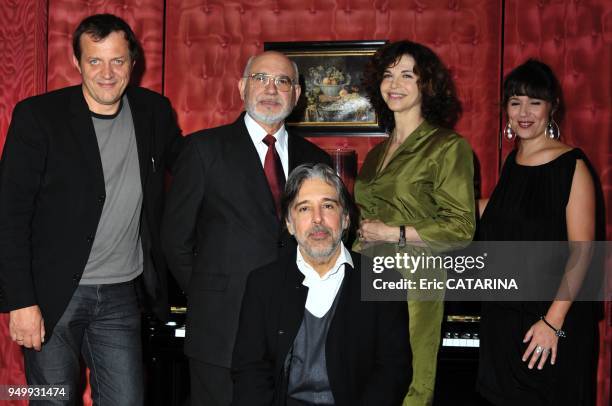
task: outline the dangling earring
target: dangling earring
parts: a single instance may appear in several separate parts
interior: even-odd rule
[[[559,139],[560,137],[560,129],[551,114],[550,119],[548,123],[545,131],[546,135],[549,139]]]
[[[507,124],[504,129],[503,131],[504,135],[507,140],[512,141],[516,134],[513,129],[512,129],[510,120],[508,120]]]

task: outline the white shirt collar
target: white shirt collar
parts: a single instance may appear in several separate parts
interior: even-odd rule
[[[352,257],[341,240],[340,245],[340,253],[335,263],[329,271],[322,277],[317,273],[311,265],[307,263],[300,251],[299,246],[297,249],[296,263],[301,273],[305,275],[304,285],[307,286],[307,280],[313,279],[323,281],[333,277],[333,275],[337,274],[343,264],[348,264],[352,267],[354,267]]]
[[[301,283],[308,288],[308,292],[305,305],[305,309],[316,317],[320,318],[324,316],[332,306],[342,284],[345,275],[346,265],[353,266],[353,262],[349,252],[341,242],[341,251],[333,267],[321,278],[317,272],[305,261],[298,247],[297,250],[296,264],[301,273],[305,275],[305,280]]]
[[[244,117],[245,124],[252,140],[255,145],[259,143],[265,145],[263,142],[263,138],[267,135],[267,131],[248,114],[248,111]],[[277,150],[286,150],[287,146],[287,133],[284,124],[274,133],[275,134],[270,134],[276,138],[276,146]]]

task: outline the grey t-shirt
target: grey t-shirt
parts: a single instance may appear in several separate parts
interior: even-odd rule
[[[120,283],[135,279],[143,270],[143,255],[139,231],[139,227],[142,203],[142,190],[135,133],[130,107],[126,96],[124,96],[118,112],[111,116],[102,116],[92,112],[92,119],[99,147],[105,182],[106,197],[90,255],[80,284],[84,285]]]

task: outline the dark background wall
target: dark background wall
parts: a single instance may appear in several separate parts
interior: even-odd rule
[[[119,15],[131,24],[143,45],[145,57],[140,84],[167,95],[171,100],[184,133],[233,121],[242,109],[236,83],[249,56],[262,50],[265,41],[283,41],[387,39],[392,41],[406,38],[424,43],[437,52],[452,71],[463,106],[463,115],[456,128],[472,145],[480,165],[480,192],[487,197],[496,183],[500,159],[513,147],[499,139],[500,128],[506,123],[499,106],[501,80],[504,74],[529,57],[537,57],[551,65],[562,82],[566,107],[564,120],[560,124],[564,140],[583,149],[590,158],[601,181],[606,207],[612,210],[612,140],[610,115],[612,98],[612,4],[607,0],[436,0],[429,1],[391,0],[225,0],[0,0],[0,151],[3,145],[13,106],[21,98],[80,82],[71,62],[71,34],[80,20],[91,13],[107,12]],[[609,405],[612,307],[608,302],[607,318],[602,324],[602,349],[600,355],[600,405]],[[7,324],[0,322],[0,383],[21,382],[19,355],[10,342],[1,339]],[[356,149],[360,163],[370,148],[382,138],[340,136],[313,139],[325,148],[347,147]],[[606,239],[612,239],[612,222],[607,220]]]

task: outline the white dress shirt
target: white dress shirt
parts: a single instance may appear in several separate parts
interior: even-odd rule
[[[305,277],[303,285],[309,288],[305,308],[313,315],[319,318],[323,317],[330,309],[339,290],[343,280],[345,272],[345,264],[349,264],[353,268],[353,262],[349,252],[340,241],[341,250],[334,266],[322,277],[305,261],[298,246],[297,251],[296,263],[299,270]]]
[[[244,121],[252,141],[258,153],[263,167],[268,147],[263,141],[263,140],[267,133],[247,112],[244,117]],[[286,180],[288,177],[288,135],[283,124],[278,131],[272,135],[276,140],[275,147],[280,159]]]

